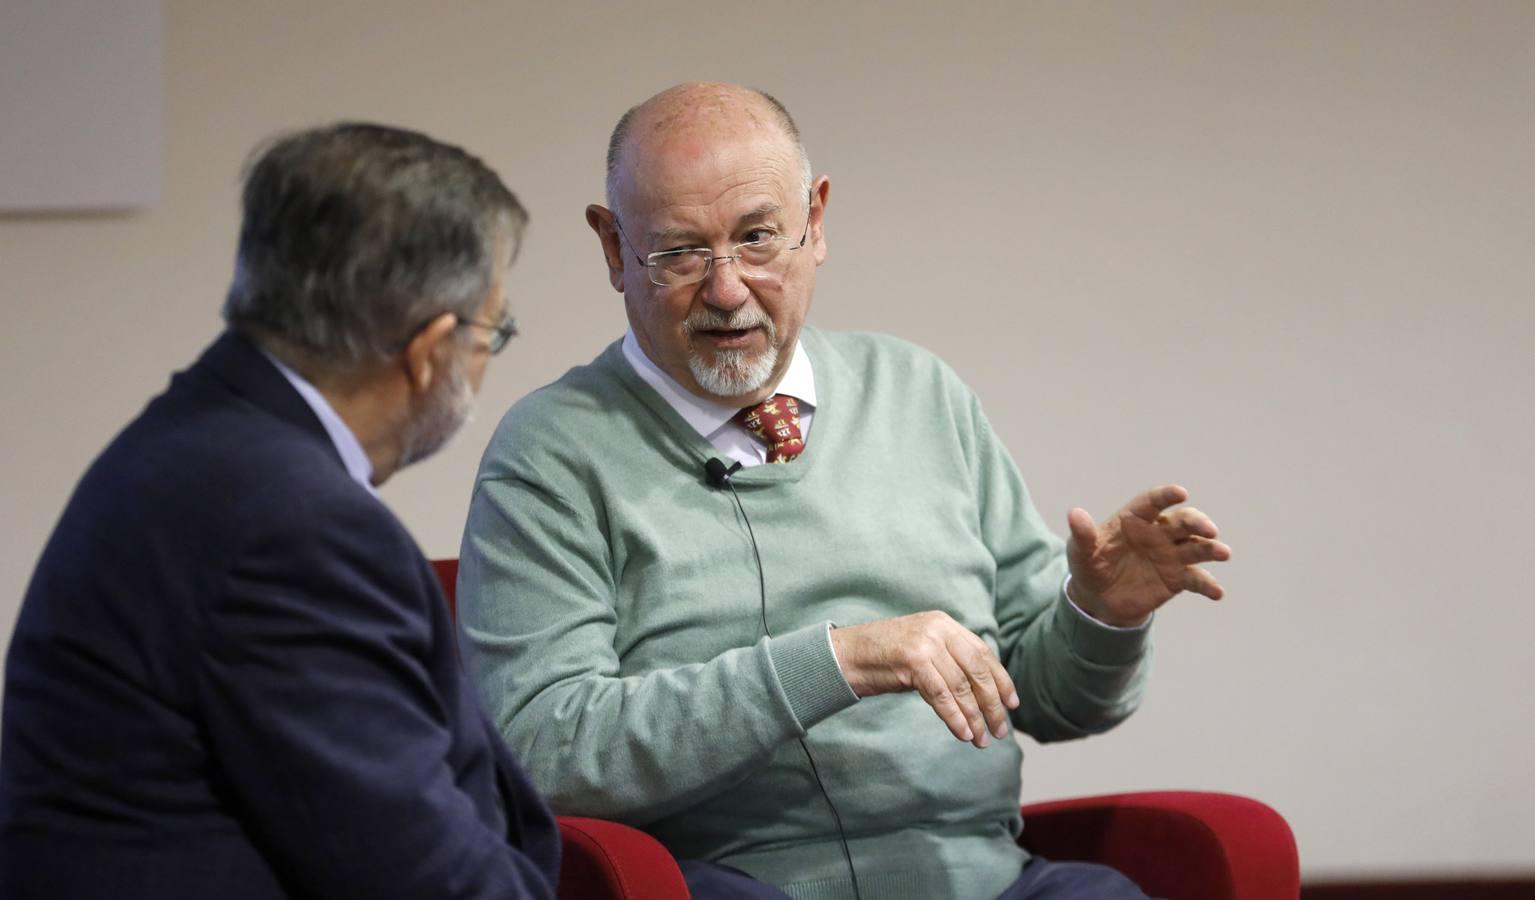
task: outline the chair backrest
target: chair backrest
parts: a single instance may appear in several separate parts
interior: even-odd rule
[[[684,900],[689,897],[685,882],[673,858],[657,840],[642,832],[614,822],[561,816],[558,821],[563,845],[559,898],[566,900]],[[431,560],[452,617],[456,617],[456,587],[459,562],[455,557]]]
[[[456,587],[458,567],[458,558],[453,558],[432,560],[432,564],[443,591],[450,613],[456,620]]]

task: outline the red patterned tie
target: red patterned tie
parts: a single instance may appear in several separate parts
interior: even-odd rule
[[[795,398],[787,395],[775,394],[756,406],[743,409],[734,417],[735,421],[767,445],[767,463],[787,463],[795,459],[804,449],[799,423],[799,409]]]

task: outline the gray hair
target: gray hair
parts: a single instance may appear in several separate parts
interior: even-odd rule
[[[465,151],[411,131],[365,123],[342,123],[280,136],[255,152],[244,177],[243,214],[235,272],[222,312],[229,327],[247,332],[280,356],[292,349],[327,368],[344,368],[393,356],[418,329],[446,311],[471,318],[483,304],[500,266],[513,256],[528,214],[491,168]]]
[[[606,176],[605,189],[607,205],[615,214],[621,216],[618,199],[619,164],[623,146],[627,140],[634,119],[644,103],[630,108],[620,117],[611,134],[606,157]],[[813,170],[799,130],[789,111],[778,99],[763,91],[753,88],[746,88],[767,103],[781,129],[795,144],[798,156],[801,180],[801,195],[809,197],[813,180]]]

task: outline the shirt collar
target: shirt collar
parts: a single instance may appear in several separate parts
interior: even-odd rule
[[[263,354],[289,382],[309,406],[323,426],[340,456],[349,476],[376,496],[377,492],[371,482],[373,468],[362,446],[353,433],[320,392],[310,383],[295,371],[262,348]]]
[[[701,435],[708,437],[721,429],[739,412],[739,408],[713,400],[700,397],[687,390],[652,362],[640,347],[631,328],[626,333],[622,347],[625,358],[638,375],[648,384]],[[788,394],[813,409],[816,404],[815,386],[811,362],[801,343],[797,339],[789,367],[775,389],[775,393]]]

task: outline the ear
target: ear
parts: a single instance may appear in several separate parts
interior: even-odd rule
[[[824,218],[827,204],[829,200],[830,182],[829,177],[822,175],[813,184],[811,194],[810,241],[813,248],[815,261],[818,266],[825,262],[827,250],[824,232]]]
[[[407,344],[401,358],[409,384],[415,393],[424,394],[432,384],[437,367],[448,365],[448,354],[452,352],[453,335],[458,325],[457,317],[452,313],[446,312],[433,319],[413,336]]]
[[[621,294],[624,289],[624,269],[625,259],[622,239],[617,231],[614,213],[599,204],[591,204],[586,209],[586,221],[599,238],[612,287]]]

